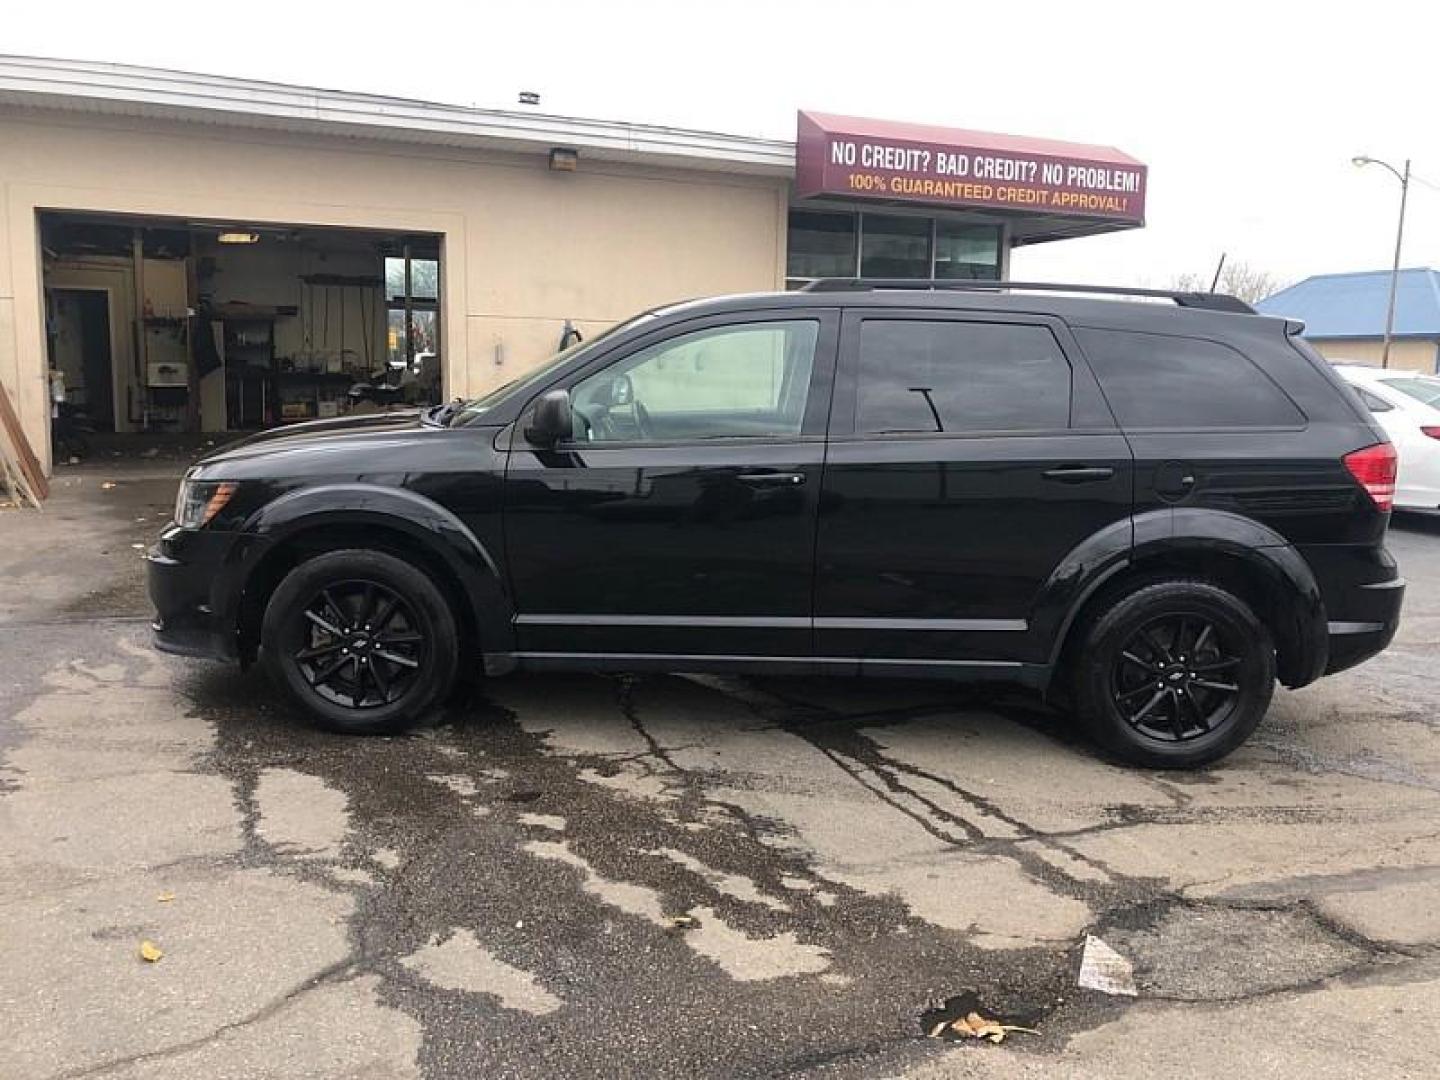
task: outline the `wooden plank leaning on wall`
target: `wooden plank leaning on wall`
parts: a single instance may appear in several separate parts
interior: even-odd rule
[[[0,433],[0,455],[17,470],[28,487],[33,500],[48,498],[49,486],[40,463],[25,435],[8,391],[4,386],[0,386]]]

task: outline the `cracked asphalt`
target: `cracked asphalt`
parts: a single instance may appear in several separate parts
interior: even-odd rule
[[[1217,768],[1181,775],[1112,766],[1055,716],[1024,697],[933,683],[700,677],[518,676],[486,684],[432,726],[403,737],[350,740],[305,728],[260,674],[164,657],[150,650],[139,552],[168,516],[180,460],[108,461],[62,470],[44,514],[0,510],[0,1015],[0,1077],[1108,1076],[1429,1077],[1440,1045],[1440,698],[1432,671],[1440,636],[1440,523],[1397,521],[1390,543],[1412,585],[1398,643],[1373,663],[1298,692],[1281,692],[1253,742]],[[995,1046],[926,1039],[925,1014],[962,995],[991,1015],[1037,1029]],[[1086,934],[1098,936],[1132,963],[1138,997],[1110,997],[1076,985]],[[155,964],[139,958],[142,940],[165,952]]]

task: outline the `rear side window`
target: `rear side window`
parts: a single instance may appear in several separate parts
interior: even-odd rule
[[[1373,413],[1393,411],[1394,406],[1369,391],[1359,387],[1355,387],[1357,393],[1368,410]]]
[[[1434,407],[1440,407],[1440,379],[1422,376],[1383,380],[1386,386],[1393,388],[1422,403]]]
[[[1072,371],[1054,336],[1045,327],[1019,324],[943,321],[867,319],[861,325],[855,430],[861,434],[1055,430],[1069,427]]]
[[[1121,426],[1132,429],[1260,428],[1293,427],[1305,424],[1305,417],[1294,404],[1251,360],[1232,348],[1213,341],[1176,336],[1076,328],[1077,337]]]

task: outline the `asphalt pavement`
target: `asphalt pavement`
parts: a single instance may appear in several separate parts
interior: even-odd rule
[[[260,673],[164,657],[150,650],[139,553],[167,516],[182,461],[168,457],[62,468],[44,513],[0,509],[0,948],[0,1077],[1185,1076],[1433,1076],[1440,1034],[1440,696],[1434,670],[1440,633],[1440,522],[1397,521],[1390,544],[1411,584],[1401,634],[1382,658],[1298,692],[1283,691],[1252,742],[1220,766],[1192,773],[1152,773],[1107,763],[1059,717],[1022,696],[926,682],[528,675],[489,682],[426,729],[395,738],[347,739],[306,728]],[[1077,985],[1088,938],[1114,950],[1135,996],[1115,996]],[[997,1044],[926,1037],[969,1010],[1024,1027]]]

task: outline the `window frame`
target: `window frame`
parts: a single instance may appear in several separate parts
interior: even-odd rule
[[[571,452],[676,447],[789,444],[823,442],[831,404],[841,314],[834,308],[799,308],[794,306],[751,310],[700,317],[657,327],[640,337],[608,349],[580,367],[537,389],[522,411],[514,427],[522,432],[532,415],[539,397],[556,388],[571,392],[580,383],[655,346],[705,330],[761,323],[792,322],[817,322],[815,351],[800,432],[796,434],[742,434],[696,438],[596,441],[578,439],[562,440],[554,449]]]
[[[829,435],[830,441],[895,442],[942,439],[1043,438],[1100,433],[1114,434],[1119,430],[1063,319],[1050,316],[942,309],[876,307],[846,310],[845,314]],[[1070,370],[1070,405],[1068,426],[1055,428],[983,429],[961,431],[887,432],[865,433],[857,429],[862,328],[867,321],[910,321],[1033,327],[1049,331]]]

